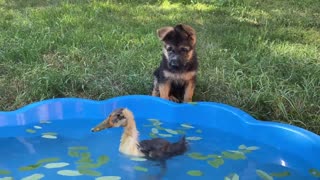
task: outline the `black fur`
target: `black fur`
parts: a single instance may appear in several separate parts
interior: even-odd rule
[[[157,160],[162,161],[171,158],[171,157],[181,155],[187,151],[187,143],[184,135],[179,142],[171,143],[164,139],[160,138],[156,138],[149,140],[144,140],[139,143],[139,150],[143,153],[144,153],[147,158],[153,160]]]

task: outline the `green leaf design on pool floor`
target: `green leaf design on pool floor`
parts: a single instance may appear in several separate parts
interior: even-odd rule
[[[109,163],[110,158],[109,157],[105,155],[101,155],[100,157],[99,155],[97,162],[99,165],[100,166],[106,164],[108,161]]]
[[[174,135],[170,134],[158,134],[159,136],[164,137],[172,137]]]
[[[162,128],[160,125],[164,124],[161,122],[155,122],[154,121],[153,126]]]
[[[208,161],[208,164],[216,168],[217,168],[224,164],[224,160],[222,158],[218,158],[210,161]]]
[[[134,168],[133,166],[134,170],[138,171],[147,172],[148,172],[148,169],[144,167],[140,166],[134,166]]]
[[[8,175],[12,173],[8,170],[0,169],[0,175]]]
[[[164,128],[159,125],[157,125],[153,126],[159,130],[165,130],[165,128]]]
[[[222,156],[214,154],[210,154],[206,156],[209,158],[222,158]]]
[[[88,169],[79,169],[79,173],[83,174],[84,175],[96,176],[100,176],[103,175],[99,172],[94,170]]]
[[[19,168],[20,171],[28,171],[33,170],[38,168],[43,164],[39,163],[37,164],[36,164],[25,166]]]
[[[247,147],[246,150],[251,150],[249,151],[257,150],[260,148],[256,146],[249,146],[251,147]]]
[[[269,174],[270,176],[277,177],[285,177],[290,176],[290,172],[286,171],[282,172],[274,172]]]
[[[88,150],[88,147],[84,146],[72,146],[67,148],[70,150],[77,151],[79,151],[84,150],[84,151]]]
[[[182,130],[177,130],[175,131],[179,134],[186,134],[186,132]]]
[[[61,170],[56,173],[63,176],[81,176],[82,174],[78,172],[80,171],[75,170]]]
[[[78,162],[91,163],[92,161],[91,157],[91,153],[89,152],[83,152],[79,155],[81,155],[81,157],[78,161]]]
[[[54,158],[56,157],[52,158],[46,158],[38,160],[36,164],[47,163],[52,162],[56,162],[60,160],[60,158]]]
[[[226,151],[222,152],[223,157],[226,158],[234,160],[245,159],[246,159],[246,157],[243,152],[237,151]]]
[[[188,124],[181,124],[182,127],[187,128],[189,129],[194,128],[194,127]]]
[[[85,155],[85,158],[80,161],[76,162],[78,165],[77,169],[86,169],[97,168],[105,164],[109,161],[109,157],[105,155],[103,155],[99,156],[96,163],[93,163],[90,157],[91,156]]]
[[[158,134],[159,132],[160,131],[156,128],[152,128],[151,131],[153,134]]]
[[[238,149],[243,150],[247,149],[246,145],[243,145],[243,144],[239,146]]]
[[[44,174],[33,174],[31,175],[23,178],[20,180],[38,180],[43,178],[44,176]]]
[[[160,120],[152,118],[149,118],[148,121],[150,121],[154,123],[155,122],[160,122]]]
[[[36,133],[36,130],[30,129],[26,129],[26,132],[33,134]]]
[[[47,124],[52,123],[48,120],[40,120],[39,122],[42,124]]]
[[[47,139],[57,139],[57,136],[51,135],[43,135],[40,137]]]
[[[59,158],[46,158],[38,160],[36,164],[28,165],[29,166],[24,166],[19,168],[20,171],[28,171],[36,169],[40,167],[44,163],[54,162],[59,161]]]
[[[49,163],[43,166],[44,167],[48,169],[57,168],[61,168],[69,165],[69,163],[63,162],[58,162],[54,163]]]
[[[313,168],[309,170],[309,172],[312,176],[316,177],[320,177],[320,171],[316,169]]]
[[[273,177],[271,176],[267,173],[263,171],[258,169],[259,170],[256,170],[257,175],[264,180],[273,180]]]
[[[76,151],[69,150],[68,153],[69,156],[72,157],[80,157],[80,153]]]
[[[45,134],[41,136],[42,138],[51,139],[57,139],[57,136],[48,134]]]
[[[202,133],[202,130],[200,129],[198,129],[194,132],[198,133]]]
[[[170,129],[165,129],[165,131],[171,134],[176,135],[179,133],[174,130]]]
[[[147,119],[152,122],[153,126],[158,126],[162,124],[163,123],[159,121],[161,120],[153,119]]]
[[[81,169],[94,169],[99,167],[99,165],[95,163],[87,163],[83,162],[81,163],[76,163],[78,164],[77,168],[78,170]]]
[[[258,150],[260,148],[256,146],[251,146],[247,147],[247,146],[243,144],[238,147],[238,148],[241,152],[245,153],[249,153],[255,150]]]
[[[239,175],[235,173],[233,173],[228,176],[223,179],[225,180],[239,180]]]
[[[203,137],[191,136],[190,137],[186,137],[187,140],[198,141],[196,140],[201,140],[202,138]]]
[[[152,138],[157,138],[159,136],[155,135],[157,134],[151,133],[148,135]]]
[[[253,151],[245,149],[241,149],[240,152],[245,153],[251,153]]]
[[[36,129],[42,129],[42,127],[40,126],[32,126]]]
[[[0,180],[14,180],[14,178],[12,177],[2,177],[4,178],[0,178]]]
[[[191,170],[187,172],[188,175],[193,176],[201,176],[204,174],[199,170]]]
[[[57,136],[58,134],[59,133],[51,132],[44,132],[46,133],[42,133],[42,135],[48,135]]]
[[[133,161],[146,161],[147,159],[146,158],[134,157],[130,159]]]
[[[210,157],[200,154],[202,153],[198,153],[194,152],[195,153],[189,153],[188,156],[193,159],[202,160],[206,160]]]
[[[95,180],[119,180],[122,178],[119,176],[103,176],[95,178]]]

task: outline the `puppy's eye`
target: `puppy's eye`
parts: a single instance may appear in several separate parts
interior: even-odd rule
[[[188,48],[184,47],[180,48],[180,51],[183,52],[188,52],[190,50]]]
[[[167,51],[170,51],[168,52],[173,51],[173,49],[170,45],[168,48],[167,46]]]

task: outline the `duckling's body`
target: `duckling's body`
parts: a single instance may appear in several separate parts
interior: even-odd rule
[[[185,140],[185,137],[182,137],[180,141],[173,143],[171,143],[161,138],[156,138],[149,140],[144,140],[139,143],[139,148],[140,150],[147,158],[157,160],[162,160],[166,159],[183,154],[187,149],[187,144]]]
[[[94,132],[100,131],[107,128],[116,127],[124,127],[124,131],[121,137],[119,151],[124,154],[132,156],[143,157],[154,160],[162,160],[167,159],[171,157],[183,154],[187,149],[187,143],[184,136],[180,141],[173,143],[161,138],[156,138],[148,140],[144,140],[139,142],[139,133],[136,127],[136,123],[135,122],[134,117],[131,111],[125,108],[121,108],[116,110],[110,114],[108,118],[91,130]]]

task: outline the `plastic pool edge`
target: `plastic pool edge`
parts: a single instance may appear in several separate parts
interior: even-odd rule
[[[120,96],[107,99],[103,100],[96,100],[84,98],[72,97],[60,98],[56,98],[48,99],[31,103],[21,107],[15,110],[9,111],[0,111],[0,115],[13,114],[20,114],[42,105],[47,104],[59,102],[61,103],[69,101],[81,101],[84,103],[100,104],[104,104],[111,103],[117,101],[124,101],[127,99],[135,98],[151,100],[152,101],[156,101],[159,103],[165,104],[172,107],[176,107],[183,108],[183,106],[201,105],[202,106],[215,106],[230,112],[241,118],[243,122],[249,125],[260,125],[271,126],[288,130],[298,133],[306,133],[310,136],[317,138],[320,140],[320,136],[310,131],[297,126],[292,125],[280,122],[275,122],[271,120],[267,121],[259,120],[254,118],[249,114],[242,110],[233,106],[221,103],[213,102],[202,101],[198,101],[191,103],[184,103],[180,104],[165,100],[161,98],[145,95],[126,95],[124,96]]]
[[[102,119],[113,109],[122,106],[130,106],[136,112],[143,112],[143,108],[147,108],[153,112],[148,112],[148,117],[158,113],[158,118],[165,111],[169,111],[174,114],[172,118],[176,119],[181,122],[185,121],[179,119],[188,119],[188,112],[199,113],[196,111],[201,111],[203,116],[202,109],[206,109],[206,113],[213,115],[216,113],[220,113],[219,117],[226,115],[234,120],[222,119],[216,119],[208,117],[204,114],[205,119],[210,123],[205,125],[215,128],[218,127],[229,132],[246,138],[257,139],[257,141],[267,142],[271,145],[280,149],[285,152],[290,152],[305,159],[315,168],[320,169],[320,159],[315,157],[320,151],[320,136],[308,130],[295,126],[283,123],[257,120],[247,113],[238,108],[225,104],[214,102],[208,102],[200,101],[192,103],[187,103],[179,104],[156,97],[145,95],[127,95],[125,96],[119,96],[104,100],[96,100],[73,97],[48,99],[32,103],[12,111],[0,111],[0,128],[9,125],[13,126],[20,125],[25,125],[29,123],[29,119],[33,119],[33,121],[38,121],[45,117],[56,117],[56,110],[50,111],[51,107],[59,109],[58,114],[61,113],[60,120],[66,117],[73,116],[75,112],[79,116],[90,117]],[[204,122],[200,120],[196,120],[192,119],[194,123],[203,124]],[[153,106],[161,109],[156,109],[149,106]],[[70,105],[75,107],[67,109]],[[184,116],[180,118],[181,113]]]

